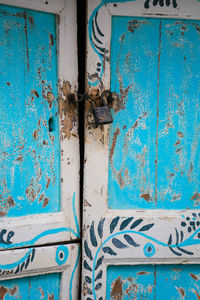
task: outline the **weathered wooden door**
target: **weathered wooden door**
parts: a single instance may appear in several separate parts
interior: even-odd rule
[[[82,294],[84,299],[200,299],[200,240],[200,194],[199,190],[200,174],[199,159],[200,99],[200,2],[195,0],[147,1],[132,1],[88,0],[88,36],[87,79],[88,93],[94,97],[107,89],[111,89],[115,99],[112,105],[113,124],[104,126],[95,127],[89,103],[86,113],[85,178],[83,244],[83,277]]]
[[[0,142],[0,248],[7,251],[0,251],[0,299],[76,299],[78,290],[78,279],[79,245],[67,242],[79,239],[79,147],[77,127],[77,109],[73,95],[76,91],[77,83],[76,26],[76,1],[67,0],[51,1],[5,0],[0,3]]]

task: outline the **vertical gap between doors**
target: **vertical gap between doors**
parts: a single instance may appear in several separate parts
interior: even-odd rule
[[[85,91],[85,77],[86,55],[86,1],[84,0],[77,0],[77,24],[78,54],[78,93],[82,95]],[[84,172],[84,102],[79,102],[79,126],[80,160],[80,225],[82,231],[83,207],[83,194]],[[80,280],[79,299],[81,299],[81,263],[80,266]],[[80,255],[80,263],[82,258]]]

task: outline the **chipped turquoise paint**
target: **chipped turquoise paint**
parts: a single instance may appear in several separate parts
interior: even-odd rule
[[[94,9],[89,19],[88,26],[88,31],[90,44],[94,52],[97,54],[99,61],[97,61],[97,67],[98,67],[92,75],[90,74],[88,78],[89,78],[88,83],[90,86],[95,86],[99,83],[102,76],[104,72],[103,63],[103,55],[100,50],[98,49],[102,47],[103,43],[101,40],[104,35],[103,31],[100,34],[99,29],[101,28],[95,29],[94,23],[95,17],[97,18],[99,10],[105,5],[111,3],[121,3],[132,2],[136,0],[115,0],[117,1],[109,0],[102,0],[98,6]],[[99,27],[99,25],[97,22],[97,26]],[[96,36],[96,42],[94,36]],[[90,79],[94,79],[93,81]]]
[[[110,265],[107,270],[107,283],[106,298],[107,300],[117,298],[117,295],[113,295],[114,291],[113,286],[118,278],[119,285],[122,286],[122,293],[121,298],[125,300],[132,299],[140,299],[157,300],[161,299],[165,300],[172,299],[176,300],[187,299],[198,299],[200,294],[200,286],[199,282],[200,274],[200,265],[162,265],[145,265],[127,266],[123,265],[119,266]]]
[[[0,54],[1,58],[0,71],[0,108],[1,112],[0,119],[0,128],[1,132],[0,141],[0,194],[1,198],[0,205],[0,210],[1,216],[16,217],[32,214],[43,213],[56,212],[60,210],[59,181],[59,138],[58,115],[58,103],[56,100],[58,95],[57,82],[57,57],[56,50],[57,46],[56,37],[56,15],[24,9],[0,5]],[[50,133],[49,118],[53,118],[54,127]],[[52,101],[51,91],[55,99]]]
[[[199,199],[200,161],[199,125],[200,121],[200,92],[199,88],[200,80],[199,70],[200,66],[199,54],[200,50],[200,21],[173,20],[121,17],[113,16],[112,21],[111,58],[111,90],[119,94],[119,107],[113,111],[114,123],[110,126],[109,149],[109,164],[108,205],[110,209],[187,209],[198,209],[200,205]]]
[[[28,277],[17,279],[2,281],[0,281],[0,287],[4,287],[5,289],[5,295],[4,300],[11,300],[18,299],[25,300],[30,299],[28,300],[45,299],[50,299],[59,300],[60,290],[60,281],[61,275],[59,273],[55,273],[51,274]]]
[[[67,247],[63,245],[59,246],[58,247],[56,253],[56,259],[55,257],[56,262],[58,265],[62,265],[66,263],[67,260],[69,255],[69,251]]]

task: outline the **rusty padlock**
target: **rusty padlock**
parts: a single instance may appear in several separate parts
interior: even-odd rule
[[[113,122],[113,120],[110,109],[106,104],[102,96],[101,98],[102,106],[96,107],[94,101],[95,100],[91,101],[93,115],[94,115],[95,122],[97,126],[100,125],[109,124]]]

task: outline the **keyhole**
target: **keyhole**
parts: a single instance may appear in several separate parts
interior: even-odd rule
[[[55,121],[53,117],[50,117],[49,122],[49,132],[51,132],[55,131]]]

